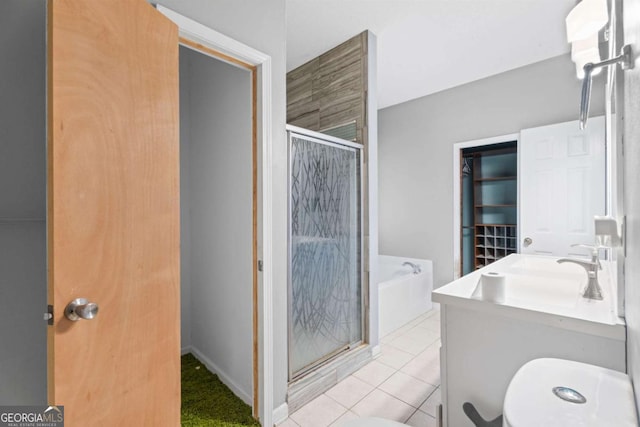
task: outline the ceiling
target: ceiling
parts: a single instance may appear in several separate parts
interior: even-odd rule
[[[572,0],[287,0],[287,72],[369,28],[377,37],[378,55],[378,106],[383,108],[566,53],[570,50],[565,38],[564,19],[576,2]]]

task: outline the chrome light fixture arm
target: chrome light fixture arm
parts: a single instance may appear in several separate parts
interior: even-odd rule
[[[589,112],[592,77],[593,71],[600,68],[620,63],[622,69],[624,70],[633,69],[634,65],[632,54],[632,50],[630,45],[626,45],[622,47],[621,53],[619,56],[603,61],[596,63],[588,63],[584,65],[584,77],[582,86],[581,97],[579,121],[580,121],[580,129],[585,129],[587,123]]]

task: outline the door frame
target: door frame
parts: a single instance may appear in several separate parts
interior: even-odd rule
[[[252,118],[253,186],[253,362],[253,415],[259,418],[262,424],[268,426],[273,424],[273,320],[272,297],[273,278],[272,259],[273,226],[272,217],[273,184],[272,173],[272,73],[270,56],[226,36],[187,17],[161,5],[156,5],[156,9],[176,24],[179,30],[179,43],[198,52],[233,65],[250,71],[252,78]],[[258,261],[262,261],[262,274],[258,274]],[[259,252],[259,241],[263,250]]]
[[[453,280],[460,278],[462,275],[462,262],[460,254],[461,250],[461,234],[460,230],[461,224],[461,195],[460,165],[463,149],[497,144],[515,141],[519,145],[520,133],[517,133],[507,134],[498,136],[455,143],[453,145],[453,192],[452,190],[453,198]],[[518,208],[517,214],[518,232],[520,221],[520,212]],[[520,156],[518,151],[518,176],[520,169]],[[518,190],[517,201],[519,207],[520,205],[520,192]]]

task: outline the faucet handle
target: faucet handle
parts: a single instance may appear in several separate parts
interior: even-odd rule
[[[599,255],[599,250],[602,249],[607,248],[605,247],[600,245],[578,244],[572,244],[569,246],[574,247],[578,247],[582,248],[589,249],[592,257],[592,262],[597,262],[599,270],[603,268],[600,262]]]

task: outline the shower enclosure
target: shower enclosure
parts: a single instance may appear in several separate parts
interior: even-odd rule
[[[363,245],[362,218],[362,145],[288,125],[289,159],[289,275],[288,292],[289,352],[289,381],[294,380],[321,364],[362,343],[364,328],[364,306],[362,249]]]

